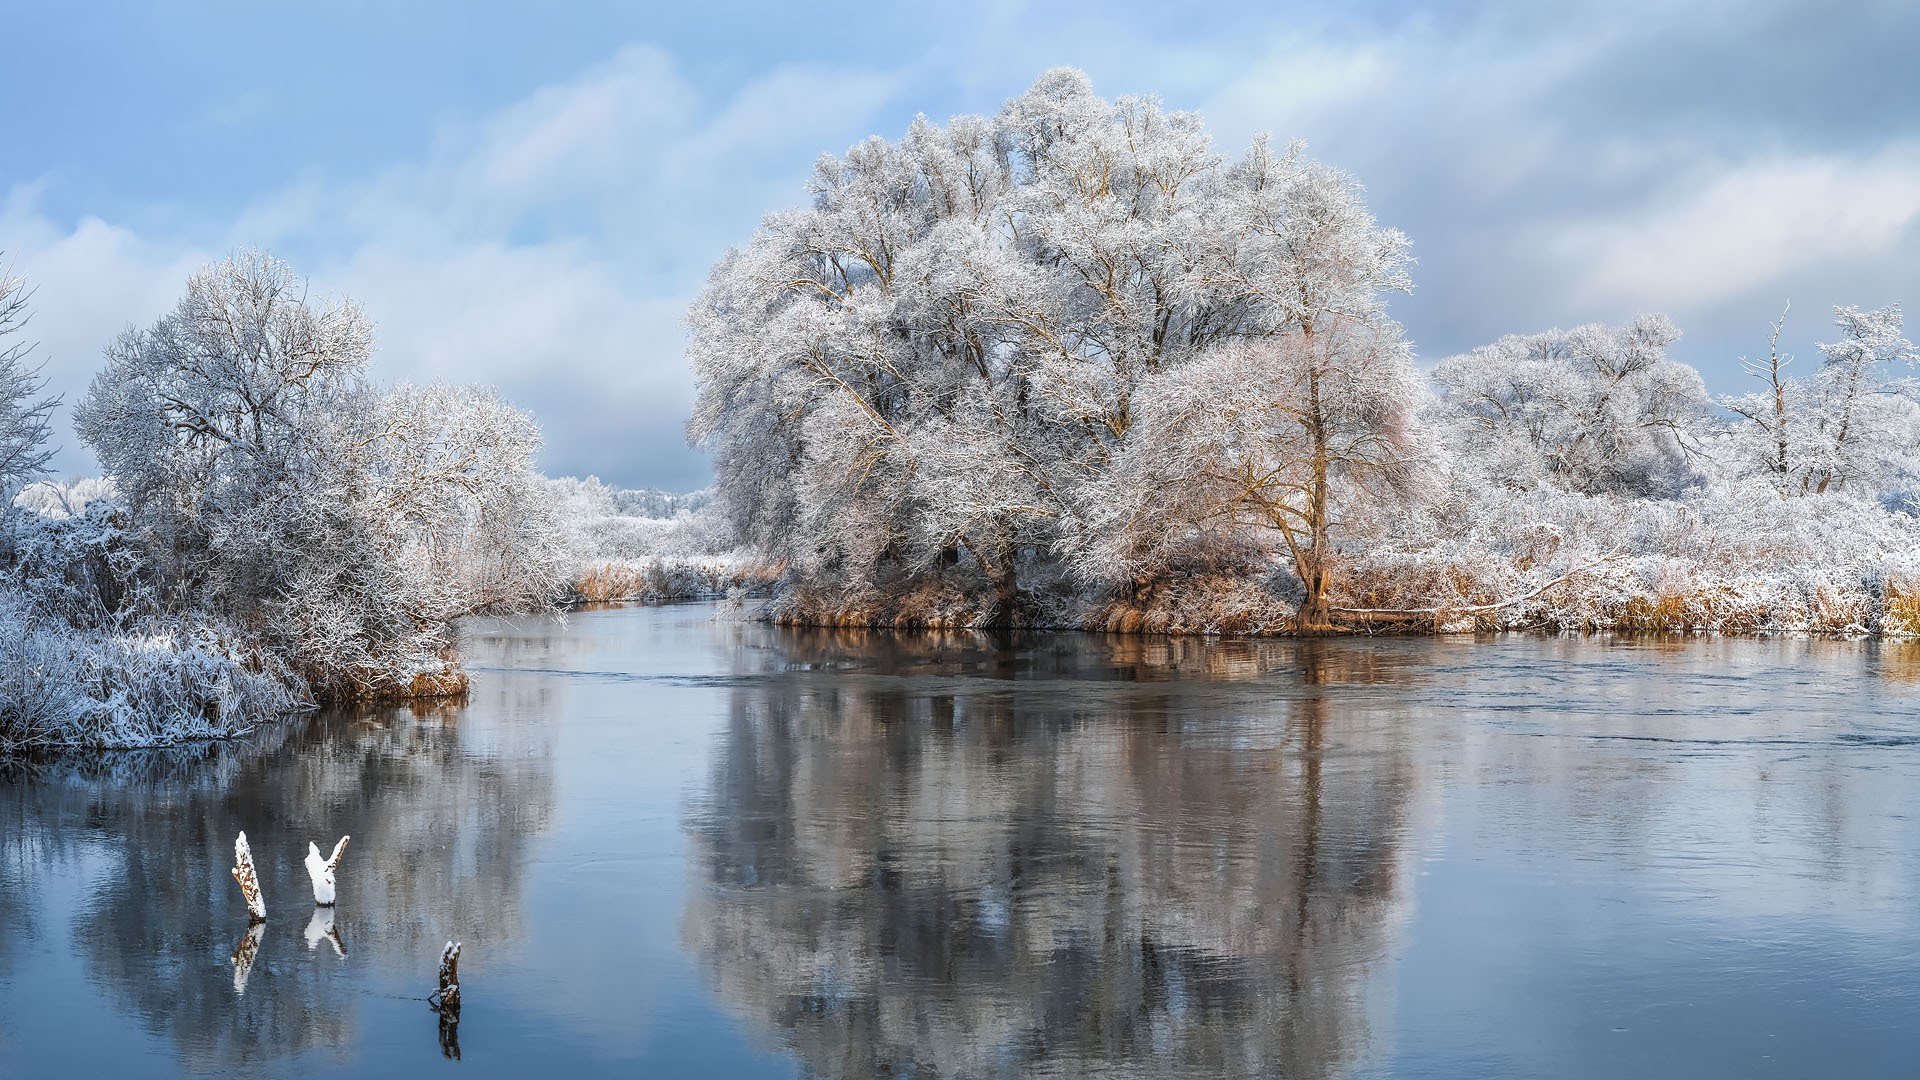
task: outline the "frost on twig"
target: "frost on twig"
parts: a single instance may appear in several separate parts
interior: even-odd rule
[[[256,924],[266,921],[266,909],[245,833],[241,831],[236,838],[235,855],[236,864],[230,871],[240,887],[247,906],[250,922]]]
[[[305,864],[313,883],[314,899],[317,906],[332,907],[336,900],[336,871],[350,836],[342,836],[335,846],[330,856],[323,859],[316,844],[310,842]]]

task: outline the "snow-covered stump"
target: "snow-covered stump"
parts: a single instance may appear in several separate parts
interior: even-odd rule
[[[439,1017],[439,1039],[444,1057],[454,1060],[459,1060],[458,1028],[460,1012],[460,989],[458,979],[458,963],[462,947],[461,943],[449,941],[442,951],[438,975],[438,989],[427,999]]]
[[[235,845],[235,866],[230,871],[240,887],[247,906],[250,923],[262,923],[267,919],[266,909],[246,836],[243,830],[238,834]]]
[[[336,900],[336,871],[350,836],[342,836],[335,846],[330,857],[323,859],[316,844],[310,842],[305,864],[312,880],[315,904],[322,907],[332,907]]]
[[[449,941],[443,949],[438,972],[438,989],[429,999],[430,1003],[443,1014],[457,1014],[460,1008],[460,989],[458,979],[458,963],[462,947],[461,943]]]

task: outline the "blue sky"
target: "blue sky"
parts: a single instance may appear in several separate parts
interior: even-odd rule
[[[902,7],[553,5],[466,2],[116,5],[23,0],[6,15],[6,119],[0,149],[0,251],[38,286],[33,332],[57,391],[77,396],[115,332],[163,313],[193,268],[238,246],[270,247],[328,291],[359,299],[381,327],[376,372],[385,380],[445,378],[495,383],[544,424],[546,470],[683,489],[705,483],[707,463],[683,444],[691,392],[679,317],[713,261],[768,210],[801,202],[812,160],[873,132],[896,137],[914,116],[993,111],[1051,65],[1081,66],[1105,95],[1149,92],[1205,115],[1223,150],[1234,153],[1257,131],[1308,139],[1314,155],[1356,173],[1380,218],[1413,237],[1416,291],[1393,305],[1426,363],[1504,334],[1663,309],[1687,332],[1674,354],[1701,367],[1714,391],[1738,390],[1740,354],[1764,349],[1768,323],[1792,300],[1786,340],[1810,368],[1832,304],[1920,301],[1920,5],[1854,3],[1837,13],[1809,3],[1352,4],[1331,16],[1315,5],[1007,4]],[[69,434],[58,468],[89,472],[91,459]]]

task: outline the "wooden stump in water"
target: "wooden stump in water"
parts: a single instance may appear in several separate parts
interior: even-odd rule
[[[462,947],[461,943],[448,941],[442,952],[438,975],[438,989],[427,999],[438,1015],[440,1043],[443,1055],[450,1059],[458,1060],[460,1056],[458,1037],[461,998],[458,977],[458,963]]]
[[[442,1014],[457,1014],[460,1008],[460,989],[458,979],[458,963],[462,947],[461,943],[449,941],[443,950],[438,973],[439,987],[430,1000]]]
[[[267,919],[266,909],[245,833],[241,831],[236,839],[235,850],[236,863],[231,872],[241,889],[247,905],[250,923],[261,923]]]
[[[310,842],[305,865],[312,879],[315,904],[324,907],[333,907],[336,897],[336,871],[350,837],[344,835],[337,843],[330,857],[323,859],[316,844]]]

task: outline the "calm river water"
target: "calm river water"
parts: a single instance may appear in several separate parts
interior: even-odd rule
[[[1539,637],[1248,642],[1049,635],[1012,639],[790,631],[712,620],[708,606],[603,610],[471,629],[474,694],[464,707],[314,717],[245,744],[0,773],[0,1076],[228,1075],[511,1076],[1762,1077],[1911,1075],[1920,1049],[1920,652],[1901,646],[1791,640],[1617,641]],[[426,1004],[441,943],[464,941],[462,1021],[444,1032]],[[253,938],[228,867],[241,828],[258,858],[271,919]],[[302,857],[350,832],[332,921],[312,907]]]

